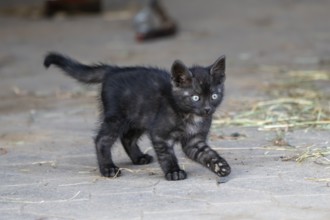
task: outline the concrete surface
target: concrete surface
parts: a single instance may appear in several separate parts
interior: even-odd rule
[[[297,154],[291,148],[268,148],[276,134],[272,131],[260,131],[256,128],[226,127],[221,129],[214,127],[211,133],[210,144],[224,156],[232,166],[232,174],[227,178],[221,180],[209,171],[185,158],[178,146],[177,151],[181,166],[188,172],[188,180],[173,182],[166,181],[156,162],[145,166],[133,166],[119,144],[114,149],[115,161],[123,170],[123,176],[115,179],[101,178],[96,168],[96,160],[92,139],[98,118],[98,104],[95,96],[98,88],[83,86],[63,75],[56,69],[44,70],[41,64],[46,52],[52,50],[60,51],[86,62],[101,61],[123,65],[145,64],[169,68],[174,59],[180,59],[189,64],[210,64],[221,54],[227,54],[228,64],[227,97],[218,113],[234,112],[238,106],[266,96],[261,87],[276,78],[276,72],[265,71],[265,66],[292,69],[323,69],[329,71],[329,66],[318,66],[318,61],[330,55],[330,44],[329,1],[260,1],[255,0],[237,1],[196,0],[186,1],[169,0],[165,3],[175,18],[180,22],[181,32],[177,37],[143,44],[134,43],[130,21],[99,16],[66,18],[51,20],[36,20],[12,18],[0,18],[0,162],[0,219],[199,219],[314,219],[326,220],[330,218],[330,191],[329,182],[316,182],[312,178],[330,178],[330,166],[322,166],[310,160],[300,163],[280,159]],[[310,129],[289,131],[286,136],[290,144],[302,148],[314,145],[327,145],[330,138],[329,131]],[[246,138],[235,140],[215,138],[219,134],[229,135],[234,132],[245,134]],[[143,138],[143,149],[153,154],[149,141]]]

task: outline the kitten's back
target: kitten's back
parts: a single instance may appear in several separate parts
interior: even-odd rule
[[[172,107],[172,87],[169,73],[163,70],[155,68],[139,67],[130,68],[118,70],[118,73],[106,75],[103,83],[102,94],[103,107],[105,112],[111,112],[116,113],[120,112],[133,123],[141,124],[143,120],[148,121],[156,114],[157,114],[162,105]]]

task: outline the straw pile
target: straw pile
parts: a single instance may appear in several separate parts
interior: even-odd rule
[[[213,122],[215,126],[226,126],[230,125],[250,127],[251,126],[257,127],[261,130],[291,129],[296,128],[306,128],[311,127],[325,129],[330,129],[330,95],[317,83],[321,82],[327,84],[330,80],[330,73],[325,71],[286,71],[279,74],[279,80],[264,87],[265,92],[269,95],[270,99],[254,102],[250,108],[234,114],[216,119]]]

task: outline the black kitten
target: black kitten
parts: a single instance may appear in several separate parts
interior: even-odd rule
[[[152,157],[141,152],[137,144],[140,137],[145,131],[149,135],[160,165],[165,174],[166,180],[181,180],[186,178],[186,172],[180,169],[173,147],[176,142],[180,142],[183,150],[188,157],[204,165],[219,176],[228,176],[231,170],[227,162],[208,146],[206,142],[212,119],[212,115],[223,100],[225,75],[225,56],[220,57],[213,65],[207,67],[195,66],[188,68],[180,61],[175,61],[172,66],[171,73],[157,68],[135,67],[120,67],[109,65],[84,65],[70,58],[57,53],[50,53],[45,57],[44,66],[48,67],[53,64],[62,69],[65,73],[81,82],[88,83],[102,83],[101,97],[103,106],[103,114],[102,123],[95,140],[99,168],[102,175],[108,177],[118,176],[121,172],[112,160],[111,147],[119,137],[124,148],[134,164],[147,164],[152,161]]]

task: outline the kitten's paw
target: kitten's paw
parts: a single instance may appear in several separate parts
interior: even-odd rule
[[[101,171],[102,176],[107,177],[117,177],[121,175],[121,173],[120,168],[116,167],[103,167],[105,168],[100,168],[100,173]]]
[[[187,175],[185,171],[181,170],[179,170],[175,171],[166,173],[165,178],[168,180],[172,181],[183,180],[187,178]]]
[[[218,159],[212,159],[211,162],[207,163],[206,166],[215,173],[219,176],[224,177],[224,176],[228,176],[231,172],[231,169],[227,162],[222,158]]]
[[[143,165],[151,163],[153,161],[153,157],[147,154],[144,154],[138,158],[136,159],[138,160],[133,161],[133,164],[138,165]]]

